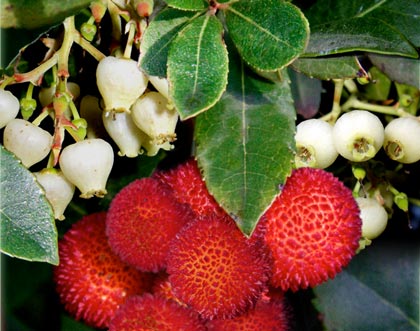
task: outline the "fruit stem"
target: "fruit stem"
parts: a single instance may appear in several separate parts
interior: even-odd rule
[[[74,20],[74,16],[70,16],[65,19],[63,23],[65,31],[63,41],[61,46],[58,52],[59,55],[58,60],[58,76],[66,79],[69,77],[68,64],[69,56],[71,47],[74,41],[75,30]]]
[[[359,100],[355,95],[351,95],[347,101],[342,105],[342,110],[347,111],[352,108],[357,109],[361,109],[389,115],[400,117],[415,117],[401,108],[397,104],[393,106],[386,106],[373,104]]]
[[[122,33],[121,20],[119,15],[120,11],[120,10],[112,1],[108,0],[108,10],[111,18],[112,26],[112,35],[113,39],[117,42],[120,40]]]
[[[53,168],[54,166],[54,154],[52,151],[49,155],[48,162],[46,168],[49,169],[55,169]]]
[[[30,82],[27,90],[26,93],[26,99],[32,99],[33,90],[34,88],[34,84],[31,83]]]
[[[132,21],[131,20],[128,24],[129,28],[129,33],[126,45],[123,56],[125,58],[130,59],[131,57],[132,48],[135,34],[136,27],[134,22]]]
[[[341,113],[342,111],[340,104],[341,97],[343,90],[345,80],[341,79],[337,79],[333,80],[335,86],[334,89],[334,93],[332,109],[328,114],[324,115],[321,119],[332,124],[334,124]]]
[[[344,85],[351,95],[352,94],[356,94],[360,91],[358,91],[356,83],[352,80],[351,79],[347,79],[345,80],[344,81]]]
[[[31,122],[36,126],[39,126],[44,119],[49,115],[49,112],[47,108],[42,109],[44,110]]]
[[[390,184],[388,185],[388,189],[394,196],[394,202],[399,208],[405,212],[409,211],[408,210],[408,198],[406,194],[402,192],[400,192],[394,187]]]
[[[80,116],[76,107],[73,101],[70,101],[68,106],[69,106],[70,109],[72,114],[73,119],[75,120],[80,118]]]
[[[7,78],[3,80],[0,86],[0,89],[4,90],[7,85],[11,83],[15,80],[14,76],[10,76],[12,77],[7,77]]]
[[[91,55],[98,61],[103,60],[101,59],[105,58],[105,55],[91,44],[85,39],[76,31],[77,35],[74,38],[74,42],[80,46]]]
[[[31,82],[36,85],[42,77],[46,71],[47,71],[55,65],[58,61],[58,55],[56,52],[52,57],[40,65],[36,68],[28,72],[20,74],[20,73],[16,74],[13,76],[16,83]]]

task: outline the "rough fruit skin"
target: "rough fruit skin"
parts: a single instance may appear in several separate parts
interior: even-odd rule
[[[188,204],[197,215],[210,215],[216,213],[219,215],[224,215],[225,211],[219,206],[213,197],[208,191],[205,182],[202,178],[196,160],[191,158],[186,161],[169,170],[159,170],[154,173],[153,177],[158,179],[167,184],[172,188],[175,198],[182,203]]]
[[[289,312],[283,300],[276,300],[268,301],[260,300],[254,308],[239,316],[229,319],[217,319],[209,321],[206,325],[208,331],[254,331],[259,330],[282,331],[286,331],[290,329],[289,322]]]
[[[99,328],[106,328],[117,310],[131,295],[140,294],[151,290],[152,282],[152,276],[129,267],[118,258],[109,247],[105,233],[105,212],[98,212],[84,217],[76,223],[72,227],[59,242],[59,248],[60,264],[54,268],[54,280],[56,284],[56,289],[66,310],[78,320],[82,319],[89,325]]]
[[[128,299],[126,303],[117,312],[110,324],[109,331],[150,331],[154,330],[165,331],[206,331],[204,324],[196,313],[189,308],[180,306],[174,302],[165,299],[161,297],[156,297],[150,294],[145,294],[142,296],[134,296]]]
[[[182,306],[187,306],[184,302],[180,301],[174,294],[173,291],[172,286],[169,280],[169,276],[167,273],[163,272],[164,273],[161,273],[155,278],[152,290],[153,295],[158,296],[160,296],[168,300],[172,300]]]
[[[203,318],[230,318],[244,311],[255,303],[265,288],[269,278],[269,264],[262,248],[244,236],[231,218],[214,215],[199,218],[183,228],[172,242],[169,253],[167,270],[174,295],[182,301],[200,313]]]
[[[106,222],[106,231],[111,247],[123,261],[143,271],[158,272],[166,267],[166,257],[170,242],[184,225],[193,219],[193,214],[188,206],[180,204],[175,200],[169,187],[153,178],[143,178],[134,181],[125,187],[113,198],[108,211]]]
[[[361,234],[361,221],[357,204],[350,190],[341,182],[330,173],[321,169],[307,168],[296,169],[287,180],[283,190],[276,198],[263,217],[266,227],[265,240],[273,259],[273,276],[271,281],[273,285],[282,289],[295,291],[315,286],[335,276],[351,259],[355,254]]]

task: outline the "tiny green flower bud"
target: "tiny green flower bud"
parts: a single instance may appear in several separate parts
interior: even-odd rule
[[[80,31],[83,37],[87,40],[91,42],[94,38],[97,32],[97,28],[95,24],[91,24],[87,22],[86,22],[84,23],[83,23],[80,29]]]
[[[402,192],[400,192],[394,196],[394,202],[402,211],[407,212],[408,212],[408,198],[406,194]]]
[[[27,120],[31,117],[33,113],[36,109],[37,105],[37,101],[35,99],[31,99],[23,98],[24,99],[20,100],[20,104],[21,112],[23,119]]]

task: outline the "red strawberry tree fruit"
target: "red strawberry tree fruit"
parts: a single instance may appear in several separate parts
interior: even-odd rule
[[[259,330],[417,330],[419,326],[418,280],[419,276],[420,162],[420,84],[419,39],[420,7],[417,0],[398,1],[324,0],[301,1],[259,0],[238,1],[182,0],[82,0],[67,2],[32,1],[17,5],[11,0],[1,1],[2,54],[0,68],[0,249],[2,256],[2,320],[5,330],[100,330]]]

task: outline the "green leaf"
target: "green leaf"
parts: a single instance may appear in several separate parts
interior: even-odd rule
[[[207,1],[203,0],[166,0],[166,3],[171,7],[183,10],[187,10],[198,11],[206,9],[209,5]]]
[[[402,1],[398,0],[389,0],[387,1],[382,1],[382,5],[376,7],[370,12],[368,14],[380,20],[381,20],[394,27],[404,35],[411,43],[417,47],[420,47],[420,36],[418,28],[420,21],[420,5],[418,0],[406,0]]]
[[[37,183],[34,176],[9,152],[1,145],[0,154],[0,162],[2,166],[0,177],[1,192],[0,211],[0,250],[4,253],[11,256],[31,261],[38,261],[51,263],[57,265],[59,260],[57,242],[57,235],[52,208],[46,199],[41,187]]]
[[[290,65],[297,71],[303,73],[307,76],[317,78],[322,80],[354,78],[358,77],[364,73],[364,71],[356,56],[336,56],[332,57],[308,58],[299,58]]]
[[[88,6],[92,0],[72,0],[50,1],[32,0],[34,1],[20,0],[1,0],[0,15],[1,28],[19,28],[32,29],[56,24],[64,20],[66,17],[74,15],[82,9]]]
[[[308,41],[309,29],[308,23],[300,9],[287,2],[275,0],[250,0],[234,2],[226,7],[225,11],[226,23],[229,33],[234,43],[242,57],[248,64],[258,69],[272,71],[282,68],[291,62],[303,52]]]
[[[247,68],[241,59],[231,57],[230,61],[228,89],[216,105],[196,118],[195,139],[197,147],[196,155],[199,165],[202,169],[209,191],[223,208],[230,214],[244,234],[251,235],[259,219],[279,192],[278,186],[283,183],[291,170],[294,146],[295,114],[287,74],[283,71],[283,82],[277,83],[265,80]]]
[[[420,89],[420,59],[411,59],[394,56],[390,56],[373,54],[368,54],[369,59],[371,60],[373,64],[379,68],[392,80],[401,83],[414,86]]]
[[[182,11],[170,8],[168,8],[163,10],[151,21],[142,38],[140,49],[140,66],[147,74],[162,77],[166,77],[168,52],[170,44],[174,40],[178,33],[193,17],[197,16],[197,14],[193,12]]]
[[[417,57],[417,52],[408,39],[419,40],[418,33],[415,27],[420,24],[420,7],[417,0],[400,1],[396,0],[318,0],[305,14],[311,25],[311,34],[308,46],[305,52],[305,56],[318,56],[355,51],[368,51],[376,53],[401,55],[411,57]]]
[[[218,101],[225,90],[227,81],[228,69],[228,57],[226,47],[222,39],[223,29],[221,22],[213,15],[207,14],[199,17],[190,22],[178,35],[170,47],[168,59],[168,79],[170,83],[170,94],[172,101],[179,113],[182,120],[193,117],[211,107]]]
[[[368,247],[353,259],[347,269],[338,275],[336,279],[328,282],[314,289],[317,298],[315,303],[322,314],[327,331],[381,331],[385,330],[404,331],[414,331],[419,329],[419,263],[420,259],[419,248],[416,243],[408,244],[384,242],[380,244],[375,242],[372,246]]]
[[[389,95],[392,83],[388,76],[378,69],[378,68],[374,66],[369,69],[369,74],[372,82],[363,86],[364,93],[367,99],[369,100],[382,101],[387,99]]]

